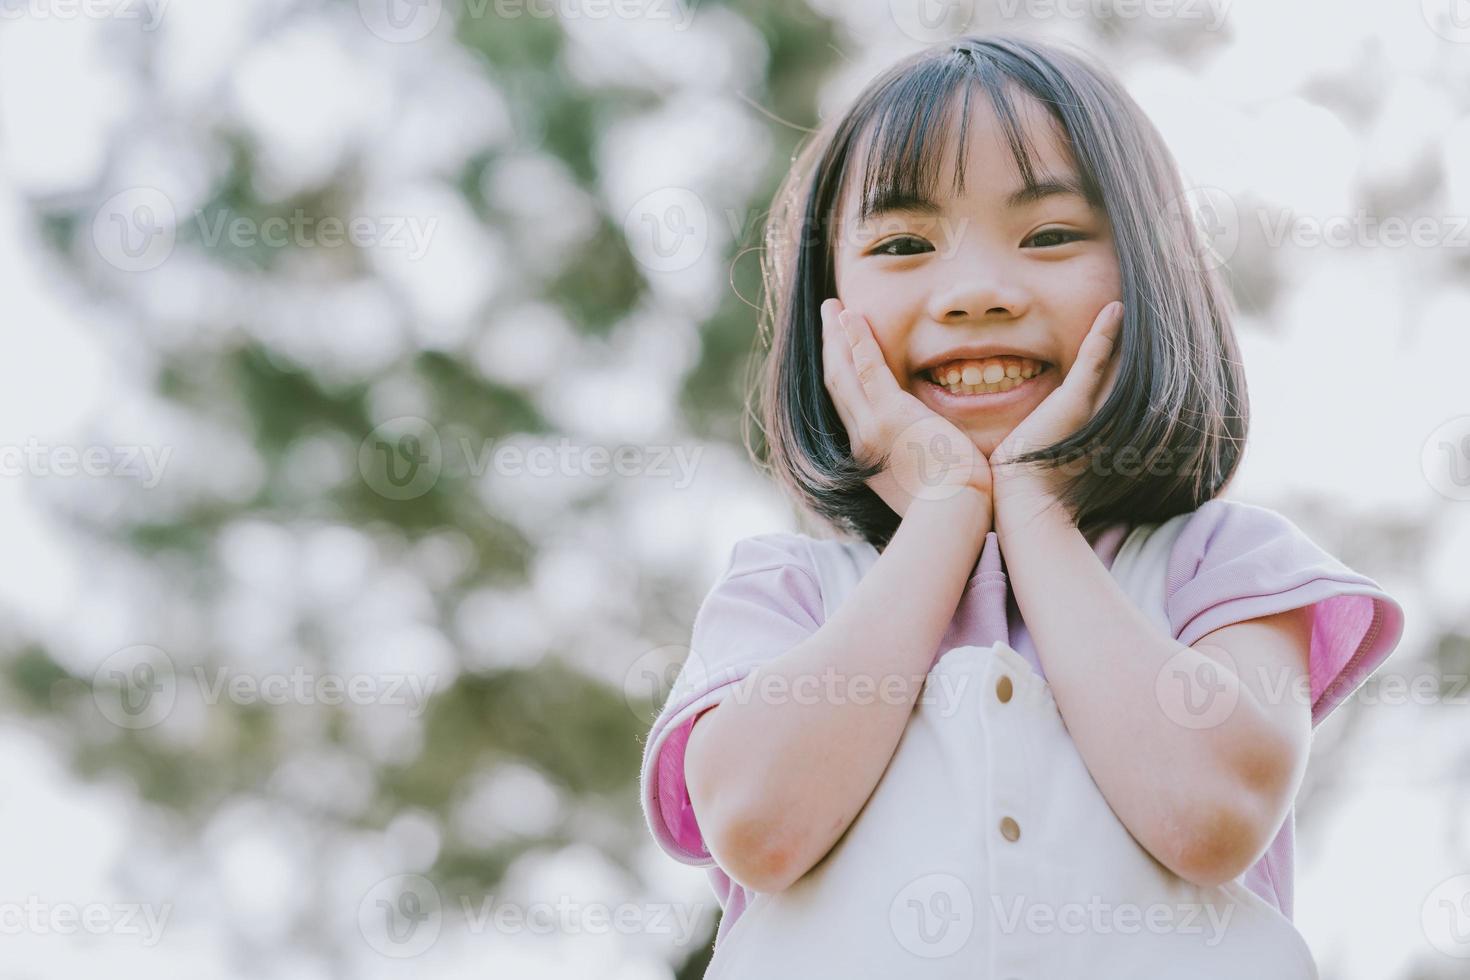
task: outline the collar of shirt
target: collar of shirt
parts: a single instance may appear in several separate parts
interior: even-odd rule
[[[1009,592],[998,535],[993,530],[988,533],[953,619],[936,654],[936,659],[954,646],[967,645],[989,646],[999,640],[1013,646],[1007,609]],[[1126,537],[1128,527],[1121,522],[1092,532],[1087,538],[1106,567],[1110,567]]]

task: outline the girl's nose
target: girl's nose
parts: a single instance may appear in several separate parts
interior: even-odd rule
[[[935,291],[931,298],[929,313],[932,319],[941,323],[992,318],[1014,318],[1024,314],[1027,301],[1024,290],[1013,282],[1007,282],[990,273],[971,272],[962,279]]]

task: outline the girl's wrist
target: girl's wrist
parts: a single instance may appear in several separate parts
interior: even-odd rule
[[[1011,470],[1003,467],[995,472],[994,509],[994,527],[1002,542],[1017,531],[1041,520],[1061,520],[1071,523],[1071,517],[1062,503],[1053,493],[1049,485],[1039,474],[1019,469]]]
[[[937,498],[916,498],[910,502],[906,517],[923,514],[925,520],[930,514],[955,533],[971,538],[978,546],[993,527],[994,521],[992,496],[978,487],[966,486],[954,488],[953,492]]]

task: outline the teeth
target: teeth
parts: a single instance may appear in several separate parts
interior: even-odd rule
[[[951,363],[928,371],[930,379],[955,394],[972,394],[1004,391],[1019,385],[1044,370],[1044,364],[1028,359],[1007,356],[1003,358],[992,358]]]
[[[1000,382],[989,384],[982,383],[977,385],[953,384],[945,386],[950,393],[958,395],[1002,392],[1021,385],[1028,379],[1016,378],[1003,378]]]

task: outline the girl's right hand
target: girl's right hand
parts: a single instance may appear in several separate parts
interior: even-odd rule
[[[853,457],[863,463],[888,455],[888,466],[867,483],[901,519],[914,499],[935,500],[951,498],[967,490],[977,491],[990,508],[992,497],[990,462],[966,434],[898,384],[864,315],[844,310],[840,300],[831,297],[822,303],[824,382],[847,433]]]

